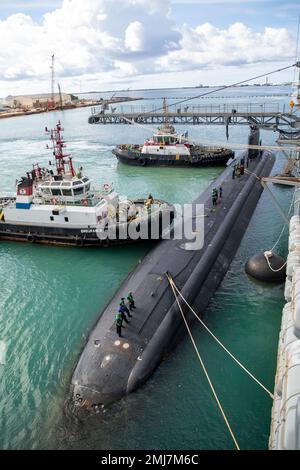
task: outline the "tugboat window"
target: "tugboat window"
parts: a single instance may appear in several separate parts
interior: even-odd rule
[[[75,188],[73,189],[74,195],[84,194],[83,193],[83,189],[82,187],[80,188]]]
[[[63,196],[72,196],[72,190],[70,189],[62,189]]]
[[[66,217],[64,218],[65,222],[68,222],[70,220],[68,219],[70,218]]]
[[[50,216],[50,220],[53,221],[54,221],[54,217],[52,216]]]
[[[56,189],[52,188],[52,194],[53,196],[57,196],[61,195],[60,189]]]

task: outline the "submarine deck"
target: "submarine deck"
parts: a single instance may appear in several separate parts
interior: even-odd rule
[[[174,304],[174,297],[165,275],[166,271],[170,272],[178,287],[185,295],[200,311],[206,307],[211,297],[226,273],[242,238],[262,191],[261,184],[252,173],[232,179],[232,167],[228,167],[201,195],[193,201],[193,223],[196,217],[201,216],[196,205],[204,203],[204,226],[205,240],[203,248],[199,250],[187,250],[183,246],[186,240],[163,240],[149,252],[139,265],[126,279],[108,304],[90,335],[73,375],[74,403],[87,408],[107,405],[136,389],[150,376],[174,341],[182,320]],[[122,331],[123,337],[119,339],[115,330],[115,317],[121,297],[127,297],[129,291],[133,292],[137,308],[131,312],[133,316]],[[249,161],[249,172],[254,172],[260,175],[268,175],[274,163],[274,157],[266,154]],[[215,207],[212,206],[211,192],[213,188],[222,186],[223,191],[222,201]]]

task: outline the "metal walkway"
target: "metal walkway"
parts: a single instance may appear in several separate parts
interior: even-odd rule
[[[130,124],[129,120],[141,124],[146,124],[159,125],[168,120],[171,124],[206,125],[255,125],[261,128],[275,129],[282,127],[300,128],[300,115],[290,112],[288,107],[284,105],[269,104],[229,104],[205,106],[191,106],[177,107],[173,112],[169,111],[166,113],[161,109],[156,112],[154,108],[150,109],[143,106],[121,106],[107,110],[102,109],[99,113],[94,107],[89,118],[89,124]]]

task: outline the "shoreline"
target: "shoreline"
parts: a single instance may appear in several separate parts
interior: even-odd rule
[[[45,109],[37,110],[22,111],[4,112],[0,112],[0,119],[4,119],[22,116],[30,115],[34,115],[52,112],[57,111],[61,111],[72,110],[89,107],[94,108],[92,107],[107,105],[112,104],[132,102],[131,101],[143,100],[143,98],[137,98],[127,97],[125,98],[105,100],[98,101],[94,103],[88,102],[90,103],[82,103],[74,106],[70,105],[65,106],[62,108]]]
[[[170,87],[148,88],[144,88],[130,89],[131,92],[151,91],[168,90],[174,90],[197,89],[212,89],[227,86],[229,85],[213,85],[199,86],[195,86],[175,87]],[[270,88],[274,87],[287,86],[285,87],[291,86],[291,83],[282,83],[277,84],[268,84],[270,85],[260,84],[236,85],[231,88],[255,87],[260,88]],[[115,93],[128,92],[129,90],[123,89],[98,91],[92,91],[73,93],[77,95],[94,94]]]

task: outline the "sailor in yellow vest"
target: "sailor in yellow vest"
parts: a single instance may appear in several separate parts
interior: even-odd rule
[[[151,206],[154,202],[154,200],[151,194],[149,194],[148,198],[145,202],[145,205],[147,209],[151,209]]]
[[[291,100],[289,104],[290,106],[290,111],[292,114],[293,110],[295,104],[293,100]]]

